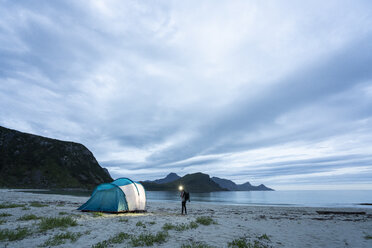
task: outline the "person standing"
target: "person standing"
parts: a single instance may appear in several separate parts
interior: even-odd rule
[[[186,215],[187,215],[186,202],[187,198],[187,194],[183,188],[180,195],[182,203],[182,209],[181,213],[183,216],[184,210]]]

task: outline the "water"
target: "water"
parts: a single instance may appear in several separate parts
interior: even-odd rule
[[[190,193],[191,202],[210,203],[229,205],[249,205],[258,206],[297,206],[320,207],[372,207],[372,206],[361,206],[360,203],[372,203],[372,190],[357,190],[343,191],[339,190],[325,191],[316,191],[305,190],[301,191],[229,191],[205,193]],[[146,191],[147,199],[150,201],[180,201],[179,192],[159,191]]]

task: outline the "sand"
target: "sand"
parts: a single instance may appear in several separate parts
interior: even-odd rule
[[[0,242],[0,247],[37,247],[56,234],[68,232],[79,232],[83,234],[75,243],[68,240],[64,244],[55,247],[91,247],[99,242],[106,240],[120,232],[132,234],[137,236],[142,233],[150,233],[155,234],[161,230],[165,223],[178,224],[188,224],[201,216],[211,217],[216,223],[209,225],[200,225],[196,228],[182,231],[168,230],[169,235],[165,243],[152,245],[155,247],[180,247],[184,244],[199,242],[215,247],[228,247],[228,243],[243,236],[248,243],[260,242],[261,246],[275,247],[372,247],[372,239],[366,238],[372,235],[372,207],[340,209],[297,207],[230,206],[188,202],[188,216],[180,215],[181,204],[176,202],[147,202],[147,213],[131,214],[106,214],[96,217],[91,213],[82,212],[75,210],[89,198],[87,197],[25,193],[17,190],[0,189],[0,204],[5,203],[27,204],[26,208],[21,207],[0,209],[0,215],[7,212],[13,216],[0,217],[3,222],[0,226],[0,230],[8,229],[13,230],[19,227],[29,227],[33,233],[21,240],[13,241],[4,240]],[[38,231],[39,220],[21,221],[17,219],[27,214],[33,214],[40,217],[52,217],[71,216],[77,221],[78,225],[62,229],[57,228],[43,232]],[[365,211],[366,215],[320,215],[315,212],[318,210],[351,211]],[[126,240],[119,244],[112,244],[108,247],[131,247],[130,241]],[[29,205],[33,200],[48,205],[44,207],[33,207]],[[128,223],[119,221],[124,218],[128,219]],[[268,239],[262,238],[265,233]],[[60,216],[60,212],[68,213]],[[135,224],[142,222],[144,226]]]

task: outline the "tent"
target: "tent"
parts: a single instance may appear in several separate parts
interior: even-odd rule
[[[133,211],[144,211],[146,206],[146,196],[144,188],[139,182],[135,182],[128,178],[120,178],[110,183],[106,183],[98,185],[93,192],[90,199],[77,210],[88,211],[113,212],[113,213]]]

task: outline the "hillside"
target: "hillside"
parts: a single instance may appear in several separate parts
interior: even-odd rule
[[[231,191],[273,191],[273,189],[269,188],[262,184],[261,184],[258,186],[254,186],[247,182],[243,184],[235,184],[233,181],[226,179],[215,177],[210,178],[215,182],[221,187],[227,189]]]
[[[174,181],[167,183],[160,184],[153,182],[141,182],[146,190],[153,191],[177,191],[179,186],[182,185],[186,191],[193,192],[206,192],[221,191],[225,191],[226,189],[221,188],[218,184],[211,180],[209,175],[201,173],[195,173],[193,174],[188,174]]]
[[[25,188],[92,188],[101,183],[113,181],[107,170],[100,166],[93,155],[84,145],[72,142],[62,141],[25,133],[5,128],[0,126],[0,187]]]
[[[172,182],[182,177],[179,176],[175,173],[169,173],[165,178],[154,180],[156,181],[148,181],[150,182],[154,182],[158,184],[162,184]]]

